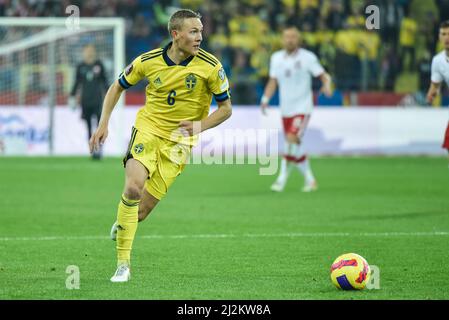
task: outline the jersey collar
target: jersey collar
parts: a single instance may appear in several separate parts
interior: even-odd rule
[[[168,49],[171,47],[172,43],[171,41],[170,43],[165,46],[162,55],[164,60],[168,66],[177,66],[178,64],[177,64],[170,59],[167,53]],[[187,66],[190,61],[195,57],[192,55],[187,58],[180,63],[179,64],[181,66]]]
[[[288,50],[285,50],[285,57],[296,57],[294,56],[298,55],[300,49],[299,47],[297,48],[292,52],[290,54],[286,51]]]

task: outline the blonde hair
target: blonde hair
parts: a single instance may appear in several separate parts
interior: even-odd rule
[[[201,19],[201,15],[189,9],[180,9],[171,15],[171,16],[168,23],[168,31],[170,35],[173,30],[181,30],[183,21],[186,19],[192,18],[196,18]]]

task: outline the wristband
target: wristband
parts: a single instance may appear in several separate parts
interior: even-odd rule
[[[264,95],[263,95],[261,99],[261,104],[268,104],[270,99],[268,97]]]

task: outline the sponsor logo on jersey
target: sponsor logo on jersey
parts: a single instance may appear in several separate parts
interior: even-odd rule
[[[161,81],[160,77],[157,77],[153,82],[153,85],[154,83],[155,87],[158,87],[162,85],[162,81]]]

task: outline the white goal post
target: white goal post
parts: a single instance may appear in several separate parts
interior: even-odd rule
[[[82,60],[82,48],[88,44],[93,44],[97,50],[97,56],[104,64],[109,84],[116,79],[125,66],[125,22],[123,18],[76,18],[76,24],[70,24],[72,17],[64,18],[47,17],[43,18],[9,18],[0,18],[0,108],[47,107],[49,112],[48,129],[48,153],[53,154],[54,107],[58,105],[66,105],[68,96],[74,83],[76,67]],[[116,106],[121,109],[125,100],[121,98]]]

